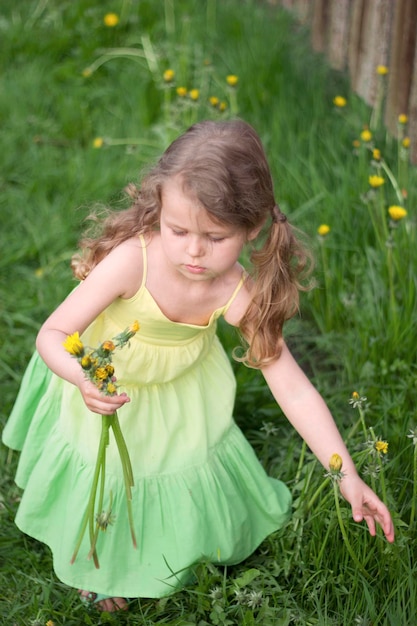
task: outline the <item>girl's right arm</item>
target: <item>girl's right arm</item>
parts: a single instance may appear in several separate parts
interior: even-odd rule
[[[84,281],[74,290],[50,316],[40,329],[36,342],[37,350],[50,369],[56,374],[78,387],[89,409],[97,413],[111,414],[130,399],[124,394],[111,396],[103,396],[91,382],[87,381],[79,364],[63,347],[63,343],[67,336],[77,331],[82,334],[98,315],[118,297],[128,298],[134,295],[140,286],[142,275],[142,251],[136,239],[126,241],[112,251],[95,267]]]
[[[388,541],[394,541],[394,526],[389,512],[386,506],[358,475],[355,466],[333,418],[323,399],[298,365],[283,340],[281,357],[262,368],[262,372],[273,395],[287,418],[322,464],[328,471],[330,458],[336,453],[342,458],[344,475],[340,485],[342,493],[351,505],[355,521],[365,520],[372,535],[376,534],[376,523],[382,527]],[[225,320],[237,327],[251,294],[243,287],[225,316]]]

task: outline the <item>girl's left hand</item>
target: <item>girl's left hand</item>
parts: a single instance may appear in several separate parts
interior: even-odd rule
[[[392,543],[394,540],[394,525],[390,513],[385,505],[365,482],[357,475],[348,475],[343,478],[340,483],[340,489],[343,496],[350,504],[352,508],[352,517],[356,522],[360,522],[365,518],[370,534],[376,536],[376,523],[379,524],[383,531],[387,540]]]

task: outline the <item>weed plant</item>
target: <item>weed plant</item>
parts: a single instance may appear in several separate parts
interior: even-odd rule
[[[12,523],[20,495],[13,481],[18,455],[1,447],[0,500],[0,622],[11,625],[164,624],[187,626],[232,625],[333,625],[414,626],[416,622],[417,386],[415,355],[416,301],[416,171],[408,162],[407,119],[400,118],[398,139],[387,136],[381,124],[386,75],[381,71],[379,97],[373,111],[350,92],[345,76],[330,71],[323,59],[311,53],[307,31],[271,2],[198,0],[21,0],[17,3],[1,0],[0,28],[3,89],[0,93],[2,136],[0,188],[1,210],[0,308],[2,360],[1,425],[7,419],[40,324],[74,285],[68,264],[92,204],[126,206],[121,190],[181,132],[195,120],[241,116],[256,127],[264,142],[272,167],[278,201],[292,223],[306,233],[316,257],[316,287],[302,298],[301,315],[288,325],[287,339],[298,360],[328,402],[361,473],[393,510],[398,538],[391,547],[380,534],[371,539],[363,525],[352,523],[348,505],[338,498],[332,482],[282,416],[259,373],[237,365],[238,390],[236,417],[269,473],[288,482],[294,497],[293,517],[286,527],[268,538],[250,558],[239,566],[226,568],[207,563],[196,565],[196,584],[164,600],[135,599],[127,615],[100,614],[79,604],[78,595],[55,579],[49,549],[21,534]],[[222,324],[219,331],[230,354],[237,341],[236,335]]]

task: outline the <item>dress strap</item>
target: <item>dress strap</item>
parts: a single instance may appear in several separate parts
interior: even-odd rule
[[[141,288],[145,286],[146,285],[147,273],[147,254],[146,243],[143,234],[139,234],[139,239],[142,247],[143,267],[143,273],[141,285]]]
[[[243,270],[242,273],[241,277],[235,289],[230,298],[226,304],[223,308],[222,312],[223,316],[227,311],[231,305],[241,288],[246,280],[248,276],[247,270]]]

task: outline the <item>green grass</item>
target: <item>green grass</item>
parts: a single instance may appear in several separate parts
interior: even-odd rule
[[[332,71],[309,49],[307,32],[276,7],[256,1],[146,0],[102,0],[20,0],[19,4],[0,0],[0,57],[3,69],[0,109],[2,132],[0,179],[1,246],[0,273],[1,362],[2,384],[0,423],[5,424],[41,322],[74,285],[68,263],[82,228],[82,221],[94,203],[124,206],[123,186],[140,178],[140,171],[180,132],[196,119],[241,116],[257,128],[268,151],[279,203],[294,224],[306,232],[317,259],[317,288],[302,297],[302,315],[288,325],[287,335],[291,348],[327,401],[363,475],[392,508],[397,528],[397,542],[390,547],[380,535],[371,539],[362,525],[353,524],[347,504],[340,503],[348,539],[364,569],[358,571],[342,539],[332,488],[323,471],[282,417],[259,373],[235,365],[239,385],[235,415],[268,471],[288,482],[294,497],[294,516],[287,526],[267,540],[244,564],[226,569],[207,564],[197,566],[195,585],[165,600],[135,600],[128,615],[113,616],[86,611],[75,594],[55,579],[49,549],[20,534],[13,522],[20,495],[13,481],[18,456],[0,447],[0,622],[7,624],[76,624],[265,625],[334,625],[413,626],[417,612],[416,573],[417,440],[407,437],[417,426],[417,377],[415,355],[417,253],[416,240],[416,172],[402,157],[404,149],[381,128],[373,129],[372,143],[353,146],[373,112],[350,91],[345,77]],[[392,228],[386,208],[400,203],[394,185],[407,188],[407,217]],[[372,446],[372,435],[389,442],[389,454],[380,459]],[[200,89],[197,102],[176,96],[175,86]],[[364,415],[348,403],[353,391],[367,397]],[[371,147],[378,147],[394,178],[390,181],[383,166],[372,161]],[[381,189],[372,192],[367,177],[378,172],[387,180]],[[103,26],[103,14],[114,11],[122,17],[114,29]],[[219,331],[229,352],[237,340],[224,324]],[[228,105],[223,113],[206,102],[212,94]],[[347,96],[347,108],[337,110],[331,101],[336,94]],[[229,74],[239,75],[238,87],[229,89],[224,78]],[[175,69],[174,84],[163,83],[163,70]],[[319,224],[329,224],[330,232],[322,239],[316,234]],[[96,137],[104,139],[101,149],[92,147]]]

